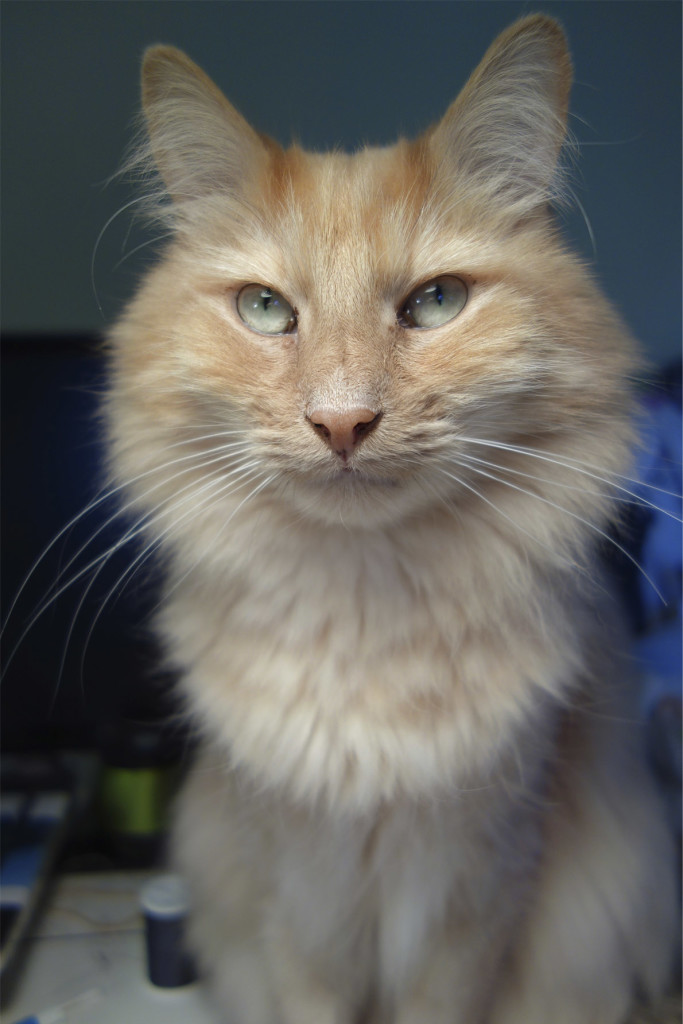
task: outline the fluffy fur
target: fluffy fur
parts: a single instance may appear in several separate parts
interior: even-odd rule
[[[558,162],[565,129],[572,66],[557,23],[535,15],[503,32],[442,121],[415,141],[346,155],[285,150],[253,131],[188,57],[168,47],[152,48],[145,57],[142,94],[150,147],[170,201],[159,208],[174,236],[111,336],[111,385],[107,407],[113,472],[165,566],[168,579],[157,627],[202,737],[201,751],[179,805],[174,848],[196,898],[190,939],[227,1020],[243,1024],[623,1024],[637,995],[657,1000],[669,977],[676,924],[672,850],[642,753],[622,641],[594,555],[624,490],[631,440],[628,378],[636,359],[627,332],[582,265],[561,245],[548,206],[563,192]],[[407,327],[396,314],[416,286],[446,273],[467,285],[467,303],[456,318],[426,331]],[[264,284],[285,296],[296,312],[296,330],[273,337],[253,332],[239,317],[235,296],[246,283]],[[314,421],[353,425],[362,412],[373,428],[340,452]]]

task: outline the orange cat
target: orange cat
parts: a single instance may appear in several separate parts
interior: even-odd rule
[[[655,1001],[665,989],[675,943],[673,852],[640,747],[622,641],[594,552],[612,516],[631,446],[629,376],[637,364],[625,329],[582,265],[562,246],[549,207],[563,192],[557,164],[565,133],[571,67],[562,30],[551,19],[533,15],[501,34],[443,120],[416,141],[345,155],[286,150],[251,129],[200,70],[174,48],[154,47],[144,59],[143,96],[150,151],[171,200],[157,211],[172,225],[173,239],[111,335],[111,385],[107,407],[113,476],[127,491],[168,571],[157,627],[201,734],[201,752],[179,804],[174,850],[195,896],[191,941],[227,1021],[246,1024],[623,1024],[636,994]]]

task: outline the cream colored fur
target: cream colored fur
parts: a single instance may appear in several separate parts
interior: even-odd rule
[[[156,211],[173,227],[173,239],[111,335],[111,387],[107,405],[112,467],[148,537],[144,556],[158,547],[168,571],[157,627],[201,735],[201,751],[179,805],[174,849],[196,897],[190,938],[226,1022],[248,1024],[624,1024],[636,992],[656,1001],[669,978],[676,929],[672,849],[640,747],[629,669],[594,553],[622,492],[631,442],[628,376],[636,365],[627,333],[586,272],[558,239],[547,204],[563,192],[557,157],[564,137],[571,69],[561,29],[538,15],[519,22],[499,38],[443,120],[416,142],[346,155],[285,150],[255,133],[184,54],[160,46],[146,55],[142,86],[150,147],[138,162],[155,161],[171,200]],[[459,275],[468,288],[468,302],[456,319],[424,332],[401,326],[396,313],[417,285],[443,274]],[[239,317],[235,296],[246,283],[264,284],[285,296],[297,313],[296,331],[272,337],[252,332]],[[342,459],[308,421],[316,413],[351,418],[356,408],[381,416],[368,437]]]

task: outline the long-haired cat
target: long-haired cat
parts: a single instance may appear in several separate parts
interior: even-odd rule
[[[200,732],[200,752],[178,806],[174,852],[195,897],[190,940],[228,1023],[250,1024],[622,1024],[640,1000],[657,1000],[671,970],[676,924],[672,849],[641,749],[624,642],[595,557],[622,493],[631,442],[629,379],[637,365],[627,332],[580,262],[561,244],[550,209],[563,191],[558,166],[565,134],[571,66],[562,30],[550,18],[532,15],[500,35],[443,119],[415,141],[349,154],[287,150],[252,129],[199,69],[177,49],[155,46],[144,58],[143,103],[150,146],[142,159],[157,165],[168,200],[159,205],[173,238],[111,335],[111,381],[107,405],[112,471],[163,557],[167,582],[156,626]]]

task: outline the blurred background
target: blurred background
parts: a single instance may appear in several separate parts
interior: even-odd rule
[[[168,711],[168,682],[161,674],[144,624],[153,607],[153,570],[145,559],[127,573],[135,554],[118,547],[121,529],[104,503],[75,521],[102,484],[102,457],[95,408],[103,371],[100,339],[128,296],[154,249],[134,217],[134,193],[114,175],[126,150],[138,105],[139,64],[144,47],[155,42],[174,43],[201,65],[254,126],[285,143],[293,139],[313,148],[392,142],[399,133],[414,136],[443,113],[498,32],[517,17],[540,9],[558,17],[567,29],[575,66],[571,129],[581,148],[573,182],[579,204],[563,218],[570,241],[587,259],[641,342],[655,374],[680,356],[681,314],[681,5],[677,2],[390,2],[198,2],[92,2],[5,0],[2,11],[3,610],[6,628],[3,733],[5,749],[93,744],[118,720],[143,720]],[[87,565],[106,549],[111,553],[93,582]],[[41,551],[53,542],[45,557],[32,569]]]

